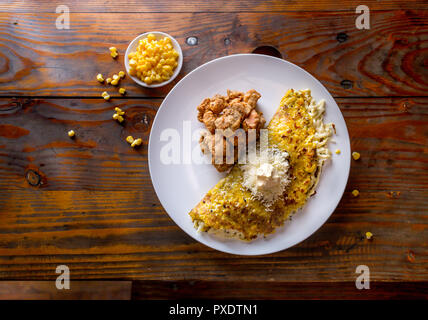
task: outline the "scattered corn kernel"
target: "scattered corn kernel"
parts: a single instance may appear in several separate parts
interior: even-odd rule
[[[341,152],[341,150],[340,149],[336,149],[335,153],[338,154],[342,153]]]
[[[110,95],[105,91],[102,93],[102,97],[106,100],[109,100],[110,99]]]
[[[126,89],[124,88],[120,88],[119,91],[120,94],[123,95],[126,93]]]
[[[125,76],[125,72],[123,71],[119,71],[118,75],[119,75],[120,78],[124,78]]]
[[[355,197],[357,197],[359,195],[359,191],[355,189],[355,190],[352,191],[352,195]]]
[[[75,134],[74,130],[70,130],[69,132],[68,130],[68,136],[71,138],[75,136]]]
[[[120,115],[116,113],[115,114],[114,113],[112,117],[114,120],[118,120],[119,116]]]
[[[132,136],[128,136],[126,139],[127,142],[131,144],[134,142],[134,138]]]
[[[115,107],[115,110],[118,115],[123,115],[126,113],[123,111],[121,111],[123,110],[118,107]]]
[[[112,76],[113,80],[119,80],[119,76],[115,74]]]
[[[98,74],[96,78],[97,78],[97,79],[100,83],[104,82],[104,79],[102,74]]]
[[[107,78],[106,81],[107,84],[110,84],[112,80],[111,78]]]
[[[109,50],[110,50],[110,54],[112,58],[116,58],[118,56],[117,49],[116,47],[110,47]]]
[[[369,241],[373,236],[374,235],[370,232],[366,232],[366,237]]]
[[[140,39],[139,44],[135,52],[131,52],[128,56],[130,68],[129,72],[132,76],[136,76],[147,84],[150,84],[154,82],[162,82],[170,79],[174,71],[178,64],[179,53],[173,48],[170,38],[166,37],[156,40],[156,36],[150,33],[146,38]]]
[[[113,80],[112,79],[111,84],[114,86],[118,85],[118,80]]]
[[[140,138],[135,139],[131,144],[131,147],[135,147],[141,145],[142,141],[142,139]]]
[[[118,119],[117,119],[120,123],[124,121],[124,118],[120,115],[118,115]]]
[[[358,160],[360,157],[360,153],[356,152],[354,152],[353,151],[352,156],[354,160]]]

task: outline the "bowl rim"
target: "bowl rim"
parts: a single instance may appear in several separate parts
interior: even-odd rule
[[[141,86],[149,88],[156,88],[164,86],[168,84],[174,80],[180,72],[182,67],[183,62],[183,58],[181,46],[175,38],[168,34],[163,32],[157,31],[149,31],[151,32],[146,32],[139,35],[132,40],[129,44],[126,50],[124,58],[124,62],[126,71],[129,77],[135,82]],[[148,34],[153,34],[158,37],[161,36],[170,38],[172,42],[174,48],[179,54],[178,60],[178,64],[174,71],[173,75],[167,80],[162,82],[149,85],[142,81],[138,78],[130,75],[129,70],[130,66],[129,65],[129,61],[128,56],[132,49],[130,49],[136,47],[136,43],[141,39],[148,36]]]

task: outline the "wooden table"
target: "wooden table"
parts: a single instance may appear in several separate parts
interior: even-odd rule
[[[321,0],[299,1],[207,1],[197,0],[33,1],[0,1],[0,280],[0,297],[40,297],[30,292],[45,292],[41,297],[95,297],[100,296],[134,298],[208,297],[243,298],[355,298],[428,297],[428,7],[426,1],[327,1]],[[324,226],[304,242],[285,251],[258,257],[235,256],[212,250],[189,237],[169,218],[155,195],[148,170],[147,149],[151,123],[163,98],[178,80],[199,65],[225,55],[251,52],[262,45],[277,48],[283,58],[304,68],[321,81],[336,99],[346,120],[353,150],[361,153],[361,160],[353,161],[346,191],[338,207]],[[161,89],[142,89],[127,78],[122,82],[129,93],[123,98],[114,93],[111,101],[105,102],[99,94],[106,89],[94,79],[97,73],[111,74],[123,69],[123,55],[128,43],[137,35],[150,30],[166,31],[180,41],[184,56],[184,68],[174,83]],[[74,292],[60,294],[54,289],[55,269],[60,264],[69,265]],[[370,7],[370,30],[360,30],[355,27],[355,9],[360,3]],[[370,267],[371,290],[355,289],[356,268],[359,264]],[[70,30],[56,30],[56,6],[67,4],[70,12]],[[122,127],[110,118],[116,105],[126,111],[127,121]],[[143,137],[143,146],[138,150],[132,150],[123,139],[130,134]],[[107,51],[110,46],[118,47],[119,58],[114,62]],[[66,136],[69,128],[78,132],[75,141]],[[72,280],[122,280],[117,282],[77,282]],[[197,37],[198,43],[192,46],[186,43],[187,37]],[[371,242],[365,238],[366,230],[374,233]],[[361,192],[357,199],[350,194],[354,188]]]

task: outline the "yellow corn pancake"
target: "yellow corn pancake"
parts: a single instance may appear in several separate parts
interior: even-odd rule
[[[273,233],[277,227],[281,226],[290,215],[302,207],[313,193],[319,178],[324,161],[330,157],[330,153],[326,146],[328,139],[333,134],[334,124],[323,124],[323,117],[325,110],[325,101],[315,102],[312,98],[309,90],[294,91],[290,89],[281,100],[280,106],[268,126],[269,147],[274,147],[289,154],[289,160],[290,182],[282,195],[269,208],[249,190],[243,186],[243,165],[239,164],[235,165],[226,177],[220,180],[214,188],[210,190],[189,214],[197,230],[228,236],[245,240],[252,240],[261,235],[267,235]]]

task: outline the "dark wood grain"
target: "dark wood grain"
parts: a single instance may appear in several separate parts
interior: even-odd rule
[[[264,1],[256,0],[241,0],[237,1],[217,0],[206,1],[202,0],[177,1],[165,0],[123,0],[105,1],[101,2],[96,0],[83,1],[73,0],[64,2],[60,0],[48,1],[50,0],[26,0],[16,1],[14,0],[0,3],[0,11],[13,12],[54,12],[57,6],[66,4],[70,9],[71,12],[131,12],[135,13],[150,12],[238,12],[246,11],[255,12],[265,11],[274,12],[292,11],[321,10],[355,11],[356,7],[361,4],[361,1],[351,0],[336,1],[316,0],[303,1],[281,0],[268,0]],[[400,0],[365,0],[364,3],[372,10],[405,9],[426,9],[426,3],[422,0],[412,0],[408,1]]]
[[[0,128],[13,125],[15,130],[0,130],[0,171],[2,175],[0,201],[0,279],[52,279],[56,277],[55,268],[58,264],[68,264],[74,279],[139,279],[180,280],[184,279],[266,281],[355,281],[355,267],[363,263],[370,266],[372,280],[423,281],[428,278],[428,223],[426,206],[428,173],[427,131],[428,119],[427,98],[339,98],[338,102],[347,122],[353,150],[361,152],[360,161],[353,161],[348,185],[339,206],[325,225],[306,241],[285,251],[261,257],[240,257],[214,251],[193,240],[176,226],[160,206],[152,187],[147,166],[147,144],[150,125],[160,100],[117,99],[107,102],[97,99],[1,99]],[[127,120],[122,127],[110,118],[115,105],[127,111]],[[143,147],[137,151],[130,148],[124,139],[129,133],[144,138]],[[26,178],[29,170],[39,174],[42,184],[33,187]],[[71,127],[77,132],[76,140],[70,140],[66,134]],[[369,241],[363,237],[366,231],[374,233],[374,239]],[[362,194],[357,198],[351,197],[351,191],[356,188]],[[413,252],[414,259],[408,259],[408,252]]]
[[[267,282],[269,283],[258,281],[253,282],[223,281],[147,281],[134,281],[132,287],[132,299],[136,300],[165,299],[214,299],[277,300],[310,300],[315,299],[320,300],[343,299],[361,300],[378,299],[428,299],[428,282],[371,282],[369,290],[358,290],[353,282]]]
[[[336,96],[426,96],[428,87],[427,55],[428,45],[428,10],[402,10],[398,11],[382,11],[371,14],[371,30],[358,30],[355,26],[356,15],[352,12],[324,12],[320,11],[269,13],[140,13],[137,20],[134,13],[72,13],[71,30],[56,30],[55,25],[56,13],[29,14],[19,13],[0,13],[0,96],[26,95],[47,96],[99,96],[104,89],[94,78],[99,72],[110,75],[123,69],[123,55],[129,42],[140,33],[151,30],[162,30],[177,38],[183,49],[184,65],[182,72],[175,82],[161,89],[153,90],[139,88],[128,78],[124,83],[130,97],[163,97],[179,79],[196,67],[212,59],[235,53],[249,53],[259,46],[268,45],[276,47],[284,58],[304,68],[316,77]],[[118,48],[120,55],[116,62],[111,59],[107,48],[113,45]],[[197,46],[189,46],[184,42],[188,36],[197,36],[199,41]],[[338,41],[338,34],[347,34]]]
[[[55,281],[0,281],[0,300],[127,300],[131,299],[131,293],[132,285],[131,281],[71,281],[69,290],[58,290],[55,285]]]

